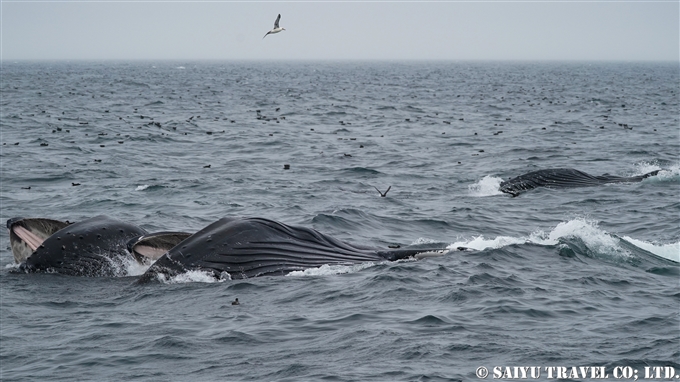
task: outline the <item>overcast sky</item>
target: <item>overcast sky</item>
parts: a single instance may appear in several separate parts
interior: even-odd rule
[[[408,2],[313,2],[131,1],[61,1],[38,2],[1,0],[1,54],[3,60],[40,59],[176,59],[183,60],[218,59],[222,60],[343,59],[390,60],[413,59],[478,60],[619,60],[680,61],[680,6],[678,1],[653,2],[597,1],[530,2],[526,1]],[[262,38],[272,27],[278,13],[285,31]]]

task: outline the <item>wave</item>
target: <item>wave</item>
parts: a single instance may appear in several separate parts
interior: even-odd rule
[[[665,244],[655,244],[647,242],[640,240],[634,239],[628,236],[624,236],[622,239],[631,244],[655,255],[676,262],[680,263],[680,242]]]
[[[383,174],[379,171],[371,168],[363,167],[353,167],[349,168],[344,168],[343,170],[344,172],[352,174],[352,173],[362,175],[366,174],[371,175],[379,175]]]
[[[526,237],[519,237],[499,236],[490,240],[480,235],[469,240],[454,242],[446,248],[453,251],[460,246],[477,250],[498,249],[509,245],[526,244],[533,244],[549,246],[560,245],[573,238],[580,240],[590,252],[610,258],[627,260],[635,256],[620,242],[623,240],[642,250],[649,252],[656,256],[675,262],[680,262],[680,242],[669,244],[653,244],[628,237],[621,239],[599,228],[597,222],[583,218],[579,218],[560,223],[549,232],[537,231]]]
[[[142,82],[135,81],[127,79],[118,81],[115,82],[130,86],[136,86],[141,87],[150,88],[150,85],[146,83]]]
[[[167,186],[153,184],[151,185],[147,184],[143,184],[138,186],[135,188],[135,191],[153,191],[163,189],[167,187]]]

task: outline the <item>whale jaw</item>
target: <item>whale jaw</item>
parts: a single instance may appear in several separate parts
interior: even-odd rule
[[[50,236],[69,225],[70,223],[51,219],[39,218],[26,218],[18,217],[7,220],[7,225],[10,235],[10,244],[14,258],[16,263],[22,263]]]

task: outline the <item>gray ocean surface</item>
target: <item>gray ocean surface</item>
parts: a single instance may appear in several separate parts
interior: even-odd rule
[[[139,287],[135,277],[99,278],[17,273],[5,229],[0,234],[0,379],[4,381],[269,381],[472,381],[479,366],[542,366],[541,379],[547,380],[546,366],[604,366],[611,375],[616,366],[631,366],[643,379],[645,366],[673,367],[680,375],[680,72],[677,63],[365,62],[2,62],[0,77],[0,214],[3,221],[18,216],[77,221],[101,214],[139,225],[149,231],[176,230],[194,232],[225,216],[255,216],[312,228],[350,243],[379,246],[439,243],[476,249],[422,260],[321,267],[283,276],[219,282],[199,272]],[[499,192],[499,182],[537,169],[570,167],[596,175],[631,176],[661,170],[643,182],[561,190],[540,188],[515,197]],[[127,270],[135,276],[144,273],[142,268]]]

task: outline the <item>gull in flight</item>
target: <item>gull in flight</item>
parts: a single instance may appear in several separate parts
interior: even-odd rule
[[[267,35],[272,34],[278,33],[284,30],[285,30],[285,28],[279,27],[279,23],[281,16],[280,14],[279,14],[274,24],[274,28],[268,32],[267,32],[263,38],[264,39]]]

